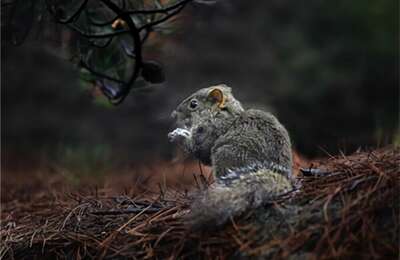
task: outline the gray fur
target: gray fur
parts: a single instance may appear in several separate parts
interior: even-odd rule
[[[225,85],[220,85],[201,89],[183,101],[172,114],[176,121],[178,128],[169,134],[170,140],[179,143],[187,153],[192,154],[202,162],[212,166],[216,182],[206,191],[201,194],[193,203],[191,216],[194,226],[200,227],[223,224],[231,217],[239,215],[252,208],[258,207],[270,198],[291,189],[290,181],[291,177],[292,159],[291,146],[289,136],[286,130],[272,114],[263,111],[251,109],[245,110],[240,103],[233,96],[230,88]],[[224,96],[224,101],[222,106],[209,96],[210,91],[216,88],[221,90]],[[191,107],[191,102],[197,104],[196,108]]]

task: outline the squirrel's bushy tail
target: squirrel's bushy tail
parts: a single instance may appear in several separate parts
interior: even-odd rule
[[[238,216],[260,206],[277,196],[292,189],[290,181],[285,177],[278,173],[268,170],[259,170],[259,171],[247,174],[234,181],[228,183],[218,181],[212,185],[205,191],[193,202],[189,216],[189,222],[194,229],[213,229],[226,223],[232,217]]]

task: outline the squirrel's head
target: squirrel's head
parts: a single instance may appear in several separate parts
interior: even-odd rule
[[[223,84],[214,86],[206,88],[200,89],[180,103],[176,109],[171,115],[180,127],[190,127],[192,124],[195,118],[201,119],[204,118],[228,117],[240,114],[244,110],[241,104],[233,97],[231,88]]]

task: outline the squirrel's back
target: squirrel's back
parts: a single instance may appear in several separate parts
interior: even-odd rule
[[[233,122],[226,132],[217,139],[211,151],[212,157],[212,164],[215,168],[217,177],[225,175],[228,170],[233,168],[240,169],[244,169],[254,167],[258,170],[262,168],[276,171],[291,179],[292,156],[290,139],[286,130],[272,114],[260,110],[250,109],[241,113]]]

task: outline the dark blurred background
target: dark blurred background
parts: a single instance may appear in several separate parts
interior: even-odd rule
[[[246,106],[272,111],[287,128],[297,151],[307,157],[324,156],[328,153],[337,154],[340,150],[349,153],[360,147],[379,146],[399,141],[398,118],[399,81],[398,0],[369,1],[364,0],[346,1],[327,1],[311,0],[306,3],[286,0],[258,1],[221,0],[212,5],[198,5],[186,7],[174,33],[159,38],[146,49],[146,55],[155,58],[163,63],[167,79],[165,83],[152,86],[152,91],[131,94],[122,105],[114,107],[96,93],[87,90],[81,81],[77,67],[61,57],[65,47],[62,41],[56,43],[29,37],[20,47],[2,43],[1,84],[2,156],[6,163],[41,160],[53,160],[70,165],[95,165],[100,168],[116,163],[122,165],[130,162],[172,158],[174,153],[173,145],[168,144],[166,136],[171,126],[169,114],[182,99],[199,88],[221,83],[231,86],[237,98]]]

